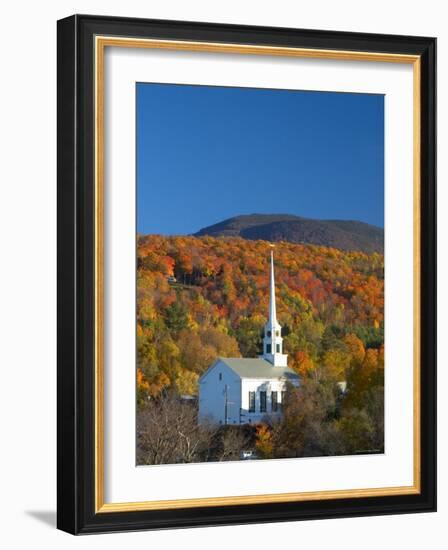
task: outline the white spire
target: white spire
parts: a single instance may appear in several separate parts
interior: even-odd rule
[[[269,317],[269,323],[272,327],[277,324],[276,313],[276,307],[275,284],[274,269],[273,256],[273,252],[271,249],[271,254],[270,277],[270,294]]]
[[[271,251],[270,276],[270,281],[269,290],[270,294],[269,305],[269,317],[264,329],[263,348],[263,354],[261,357],[273,364],[275,366],[287,367],[287,355],[282,353],[283,340],[281,336],[281,327],[277,320],[276,313],[275,277],[274,272],[274,266],[273,251]]]

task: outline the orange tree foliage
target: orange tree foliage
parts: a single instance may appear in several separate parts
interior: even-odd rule
[[[270,428],[265,424],[259,424],[256,428],[256,441],[255,446],[258,456],[265,458],[271,458],[273,454],[272,432]]]
[[[180,394],[195,394],[198,390],[198,378],[218,356],[255,357],[261,352],[261,336],[267,313],[269,297],[268,284],[270,243],[233,238],[146,235],[137,237],[137,313],[138,391],[140,396],[154,395],[169,386]],[[277,297],[277,314],[283,329],[285,353],[289,353],[289,365],[302,375],[318,379],[320,367],[331,372],[341,380],[349,377],[363,388],[383,360],[384,265],[382,255],[342,251],[328,247],[282,242],[275,245],[275,262]]]

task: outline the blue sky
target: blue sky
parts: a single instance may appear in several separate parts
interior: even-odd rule
[[[284,213],[320,219],[354,219],[380,226],[384,225],[384,97],[380,95],[235,88],[137,83],[137,229],[140,233],[189,234],[209,225],[240,214],[263,213]]]

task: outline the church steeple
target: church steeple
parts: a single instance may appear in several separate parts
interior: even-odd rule
[[[271,251],[270,276],[270,284],[269,317],[264,329],[263,348],[263,353],[262,358],[270,362],[275,366],[287,367],[287,355],[283,354],[283,340],[281,336],[281,327],[277,320],[276,315],[275,277],[274,272],[274,268],[273,251]]]
[[[274,266],[273,261],[273,252],[271,249],[270,277],[270,292],[269,315],[269,319],[268,323],[272,326],[277,324],[276,313],[276,307],[275,284]]]

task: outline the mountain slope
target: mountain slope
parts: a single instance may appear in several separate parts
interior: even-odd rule
[[[284,214],[252,214],[234,217],[204,228],[197,232],[194,236],[234,237],[238,236],[249,240],[286,241],[294,243],[306,243],[327,246],[345,250],[359,250],[367,253],[378,252],[383,253],[384,247],[384,233],[383,229],[363,222],[339,220],[319,220]]]

